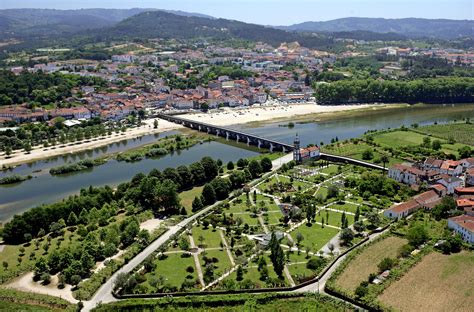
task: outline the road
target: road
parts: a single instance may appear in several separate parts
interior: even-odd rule
[[[218,205],[221,202],[218,202],[206,208],[189,217],[175,225],[169,228],[170,229],[153,242],[141,252],[111,276],[99,289],[94,295],[92,299],[84,302],[84,307],[82,311],[90,311],[100,303],[106,303],[118,301],[112,294],[112,293],[117,276],[122,273],[128,273],[143,262],[147,257],[164,244],[174,235],[178,233],[181,229],[208,212]],[[278,159],[277,159],[272,162],[273,166],[272,171],[278,170],[284,163],[287,163],[293,159],[292,154],[288,154]]]

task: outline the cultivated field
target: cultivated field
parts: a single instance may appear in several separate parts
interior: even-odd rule
[[[443,255],[439,253],[432,253],[428,255],[418,264],[408,272],[399,280],[395,282],[386,289],[379,298],[383,304],[401,311],[472,311],[474,304],[474,253],[465,251],[458,254],[447,255]]]
[[[472,145],[474,146],[474,137],[471,135],[474,131],[474,124],[458,123],[460,124],[451,124],[439,125],[427,126],[419,128],[418,131],[429,134],[433,136],[447,139],[452,138],[457,142]]]
[[[400,247],[408,242],[406,240],[398,237],[390,236],[364,249],[361,254],[357,255],[349,264],[342,274],[339,277],[336,282],[337,285],[347,290],[352,292],[359,286],[362,281],[367,280],[369,274],[377,272],[377,266],[383,258],[387,257],[394,258],[397,254],[399,247]]]

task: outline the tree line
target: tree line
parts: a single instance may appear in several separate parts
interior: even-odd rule
[[[179,192],[189,189],[195,186],[204,185],[202,195],[196,200],[201,202],[193,205],[193,210],[198,210],[219,200],[225,199],[233,189],[241,188],[247,182],[272,168],[270,159],[265,157],[261,161],[255,160],[248,161],[239,159],[240,170],[234,170],[225,178],[218,177],[222,162],[216,161],[209,157],[204,157],[199,161],[187,166],[180,166],[176,168],[168,168],[162,171],[154,169],[147,175],[140,173],[134,176],[131,181],[120,184],[115,191],[109,186],[95,188],[91,187],[81,190],[79,195],[75,195],[56,203],[36,207],[27,211],[20,215],[15,215],[12,220],[5,224],[2,234],[4,241],[8,244],[15,244],[27,242],[36,237],[45,229],[49,229],[51,225],[62,219],[67,221],[71,214],[79,215],[83,210],[88,211],[94,207],[101,207],[114,201],[121,201],[132,202],[142,210],[151,210],[156,214],[167,215],[179,213],[186,214],[185,209],[180,205]]]
[[[387,103],[395,103],[399,102],[410,103],[422,102],[427,103],[470,103],[474,101],[474,78],[451,78],[439,78],[421,79],[409,81],[373,80],[374,79],[352,80],[342,80],[329,83],[322,83],[314,85],[316,100],[322,104],[370,103],[378,102]]]

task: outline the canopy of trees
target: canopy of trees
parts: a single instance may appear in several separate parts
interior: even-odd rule
[[[366,103],[382,102],[387,103],[395,103],[399,102],[414,103],[418,102],[431,103],[469,103],[474,101],[474,79],[470,78],[437,78],[435,79],[424,79],[409,81],[395,81],[366,79],[364,80],[342,80],[324,84],[319,84],[315,85],[316,95],[317,101],[322,104]]]

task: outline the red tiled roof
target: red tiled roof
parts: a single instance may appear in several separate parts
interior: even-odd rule
[[[474,232],[474,216],[464,215],[460,215],[462,216],[458,216],[447,219],[454,222],[456,222],[455,223],[471,232]]]
[[[415,200],[413,199],[411,200],[392,207],[391,210],[394,212],[400,213],[406,211],[417,208],[420,206],[418,202]]]

